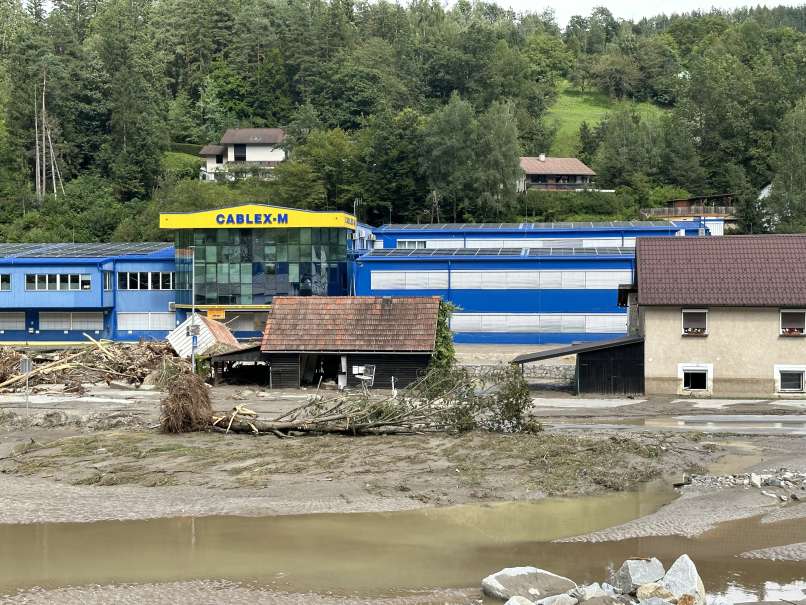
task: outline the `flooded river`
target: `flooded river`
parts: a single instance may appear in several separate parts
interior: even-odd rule
[[[398,595],[422,590],[475,587],[484,576],[503,567],[524,564],[541,566],[581,582],[605,580],[608,570],[630,556],[658,556],[667,563],[684,551],[693,556],[711,592],[742,591],[764,597],[766,580],[785,585],[806,579],[806,565],[739,559],[733,556],[746,550],[806,540],[806,524],[802,521],[761,526],[756,519],[729,523],[698,539],[652,538],[604,543],[551,543],[556,539],[607,528],[653,512],[676,497],[672,489],[655,485],[641,491],[575,499],[549,499],[536,502],[462,506],[388,513],[325,514],[257,518],[243,517],[174,518],[120,522],[0,525],[0,595],[35,586],[53,587],[84,584],[149,583],[202,578],[221,578],[242,581],[283,591],[371,596]]]

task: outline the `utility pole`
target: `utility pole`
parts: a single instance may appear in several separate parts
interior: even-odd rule
[[[191,270],[191,322],[190,326],[191,340],[191,360],[192,372],[196,374],[196,354],[197,336],[195,322],[195,250],[195,246],[189,246],[192,255]]]

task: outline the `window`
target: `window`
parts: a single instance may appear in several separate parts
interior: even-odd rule
[[[780,334],[783,336],[803,336],[806,332],[806,311],[798,310],[782,310],[780,313]]]
[[[215,157],[215,163],[218,164],[222,164],[223,162],[223,155],[221,154],[217,154]]]
[[[39,312],[39,326],[40,330],[65,330],[63,331],[76,330],[101,331],[104,329],[104,314],[100,312]]]
[[[781,370],[779,373],[780,377],[780,391],[785,392],[804,392],[804,371]]]
[[[0,312],[0,331],[13,330],[25,330],[25,312]]]
[[[104,291],[109,291],[113,289],[113,271],[103,271],[103,287]]]
[[[11,278],[10,274],[0,274],[0,291],[11,291]]]
[[[246,144],[234,144],[234,162],[246,162]]]
[[[176,326],[175,313],[165,312],[148,312],[132,313],[124,312],[117,314],[117,329],[120,331],[142,331],[149,330],[172,331]]]
[[[687,390],[707,390],[707,370],[687,370],[683,372],[683,388]]]
[[[26,274],[26,290],[46,291],[45,290],[51,291],[56,290],[66,291],[91,290],[91,276],[88,274]]]
[[[174,289],[175,283],[175,272],[118,272],[118,290],[170,290]]]
[[[682,312],[682,334],[685,336],[706,336],[708,332],[708,314],[707,310],[684,310]]]
[[[403,249],[426,249],[426,240],[398,240],[397,247]]]

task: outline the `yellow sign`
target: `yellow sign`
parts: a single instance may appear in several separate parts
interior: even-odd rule
[[[259,204],[245,205],[206,211],[183,213],[160,213],[160,228],[167,229],[249,228],[268,229],[275,228],[299,228],[322,227],[356,229],[356,218],[352,215],[337,211],[311,211],[285,208]]]
[[[226,316],[225,310],[220,308],[212,308],[207,310],[206,314],[209,319],[218,320],[224,320]]]

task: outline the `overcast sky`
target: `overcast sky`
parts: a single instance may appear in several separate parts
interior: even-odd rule
[[[588,15],[595,6],[605,6],[613,13],[616,18],[637,19],[663,13],[669,14],[674,13],[688,12],[694,10],[708,10],[713,7],[723,9],[730,9],[743,6],[751,6],[762,5],[769,6],[802,4],[802,2],[788,2],[784,1],[766,2],[762,0],[749,2],[738,0],[656,0],[652,1],[640,0],[495,0],[499,5],[512,8],[517,11],[539,12],[548,7],[554,10],[559,25],[564,26],[572,15]]]

